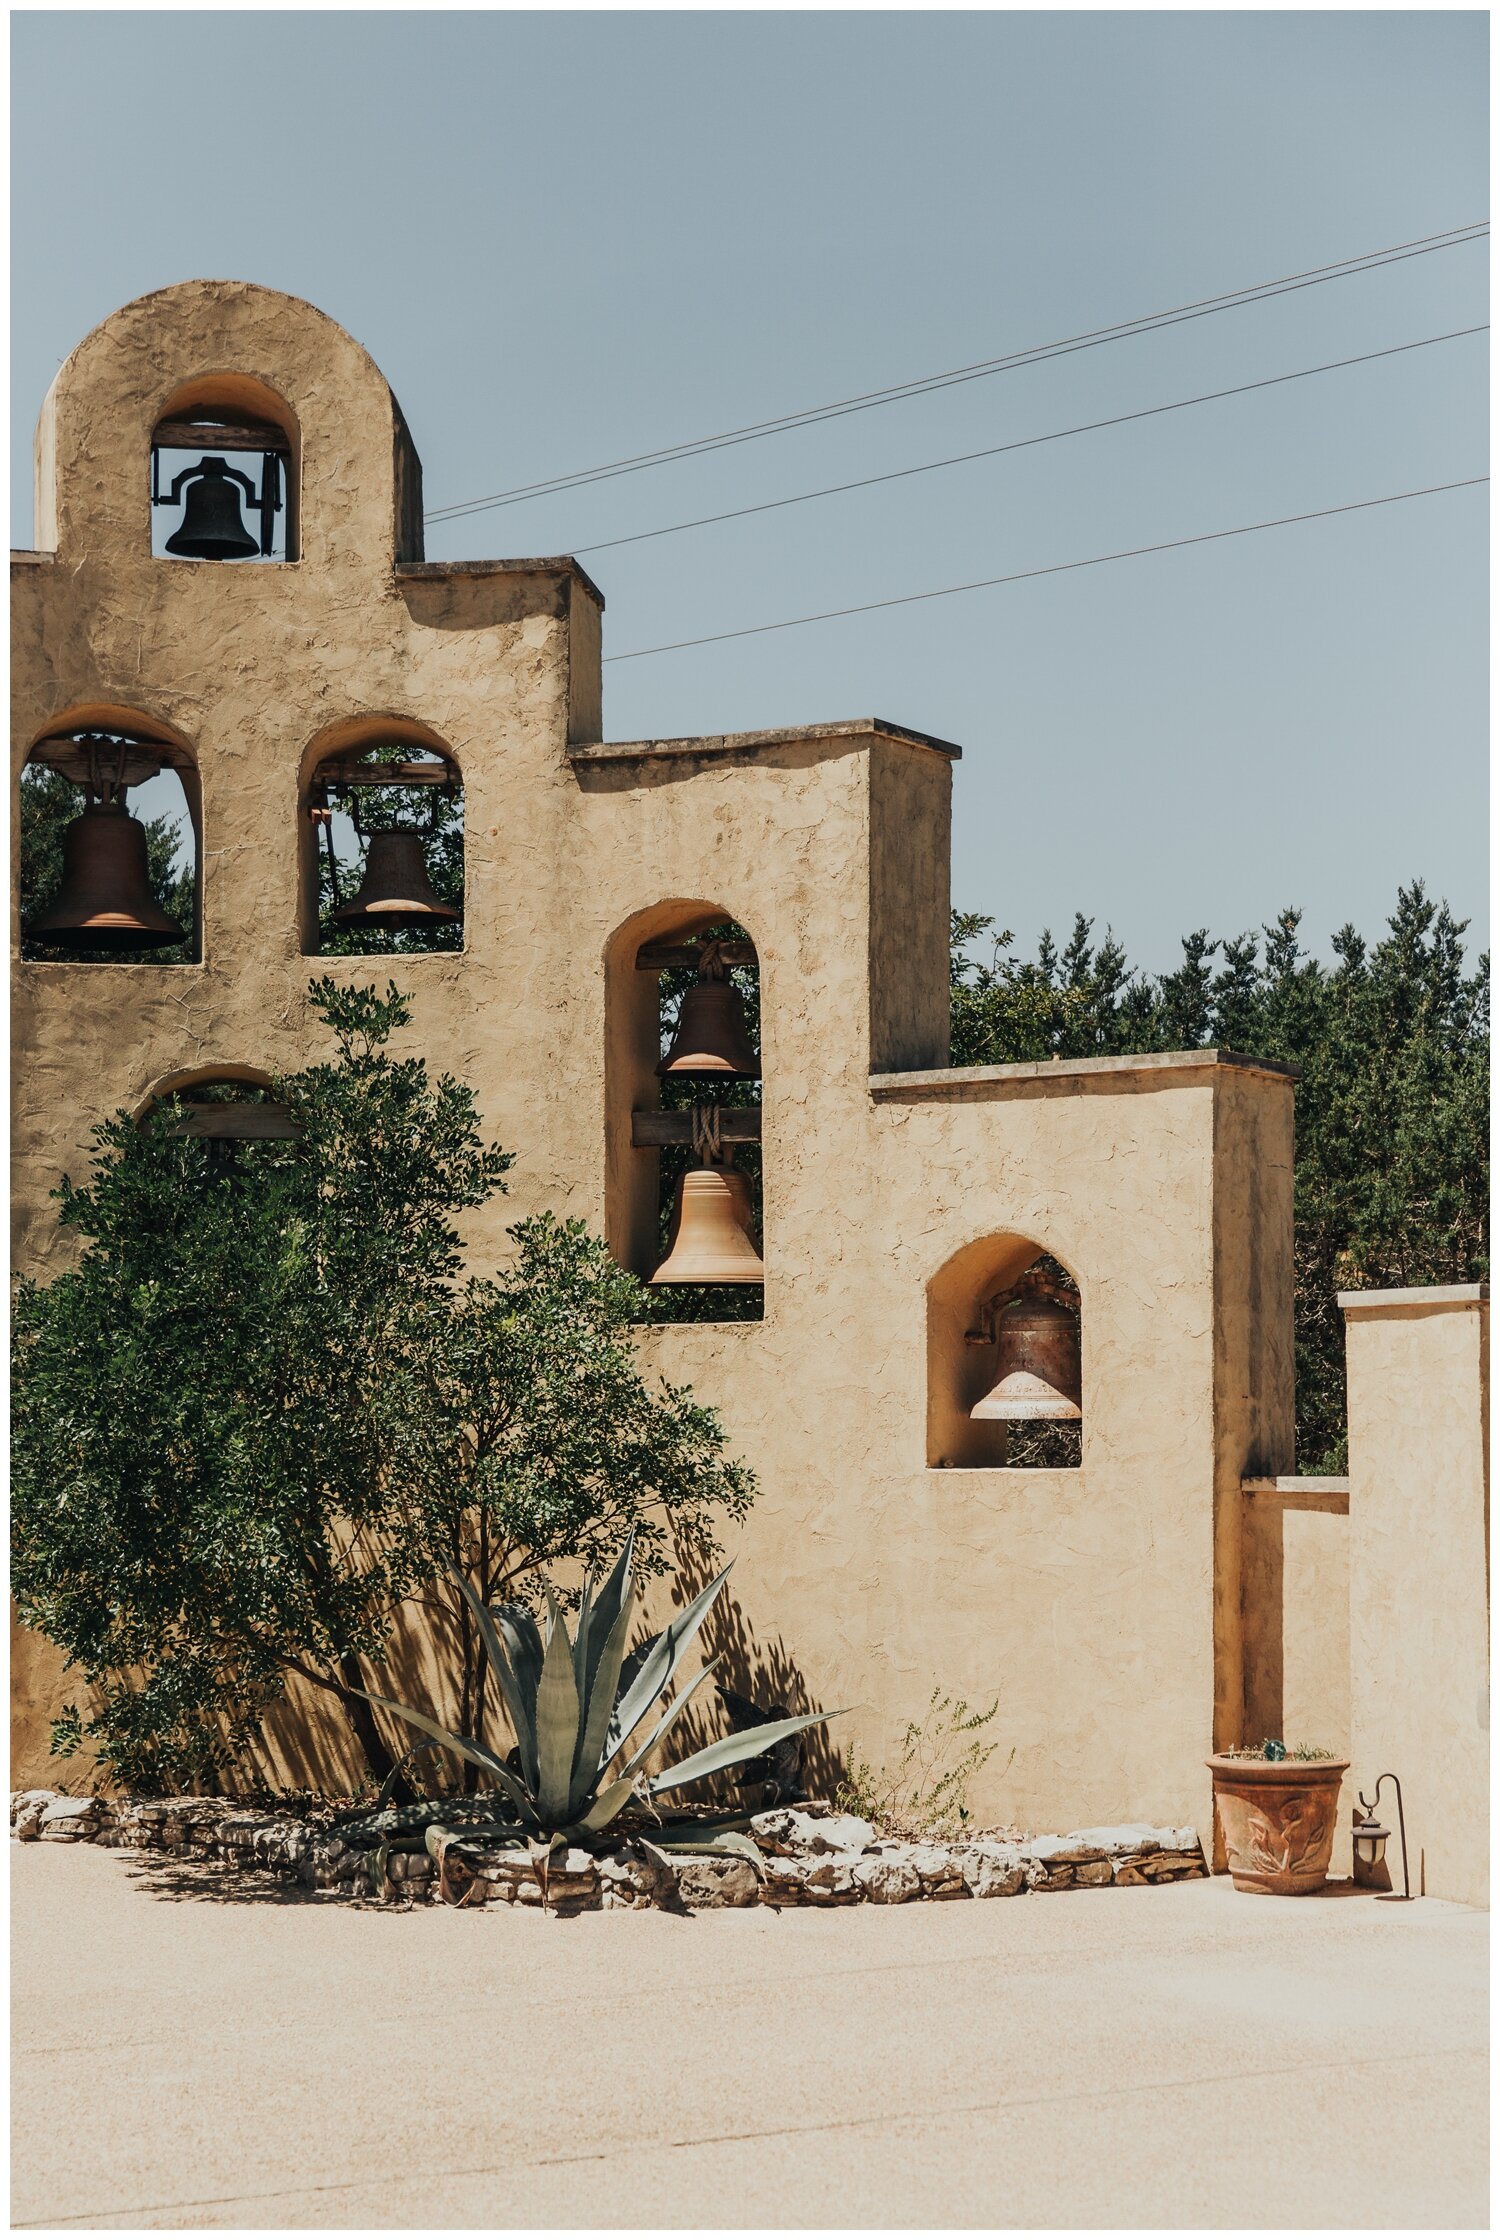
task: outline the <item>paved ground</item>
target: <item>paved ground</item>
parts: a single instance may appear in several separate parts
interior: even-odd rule
[[[13,2215],[18,2226],[195,2228],[1149,2226],[1478,2228],[1485,2224],[1485,1915],[1435,1902],[1239,1897],[1223,1882],[827,1913],[605,1914],[558,1922],[507,1909],[389,1913],[276,1895],[269,1884],[210,1901],[191,1868],[79,1846],[14,1845]]]

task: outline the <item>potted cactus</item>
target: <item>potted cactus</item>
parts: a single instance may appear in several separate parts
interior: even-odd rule
[[[1340,1784],[1349,1762],[1317,1747],[1269,1741],[1220,1753],[1206,1761],[1213,1776],[1214,1797],[1233,1884],[1237,1890],[1287,1895],[1306,1894],[1325,1887],[1336,1825]]]

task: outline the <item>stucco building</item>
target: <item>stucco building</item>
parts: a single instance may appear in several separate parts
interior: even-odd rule
[[[390,741],[441,759],[464,787],[463,948],[400,960],[418,1047],[474,1084],[487,1130],[518,1154],[509,1194],[470,1226],[477,1263],[504,1253],[506,1224],[542,1207],[585,1218],[643,1275],[655,1264],[658,1154],[642,1116],[657,1106],[658,969],[640,954],[732,919],[751,937],[761,982],[764,1318],[644,1328],[648,1360],[716,1405],[764,1490],[742,1535],[734,1583],[746,1652],[821,1703],[847,1705],[861,1749],[878,1755],[938,1687],[1001,1708],[980,1807],[1043,1828],[1145,1818],[1209,1824],[1207,1752],[1282,1727],[1288,1684],[1316,1740],[1350,1739],[1349,1489],[1325,1489],[1305,1548],[1293,1525],[1292,1241],[1293,1078],[1283,1067],[1220,1051],[958,1071],[947,1068],[950,745],[877,718],[734,736],[606,742],[601,709],[601,594],[573,559],[425,562],[419,462],[395,397],[360,346],[308,304],[240,283],[191,282],[126,305],[81,343],[57,376],[38,427],[36,549],[14,559],[13,759],[19,770],[42,740],[93,728],[131,733],[178,771],[197,837],[197,963],[16,963],[14,1125],[18,1260],[43,1271],[66,1259],[49,1194],[101,1115],[212,1077],[266,1078],[321,1053],[305,990],[314,973],[370,977],[370,960],[318,957],[313,788],[330,759]],[[1019,1469],[968,1412],[993,1366],[965,1337],[988,1299],[1043,1251],[1072,1273],[1082,1308],[1081,1465]],[[210,417],[253,424],[279,463],[279,556],[239,568],[153,553],[150,465],[173,431]],[[28,1636],[18,1639],[16,1779],[43,1778],[58,1659]]]

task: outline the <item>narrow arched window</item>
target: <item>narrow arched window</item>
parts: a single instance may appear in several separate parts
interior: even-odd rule
[[[190,964],[198,961],[197,775],[185,748],[113,725],[55,731],[35,744],[19,779],[21,957],[56,962]]]
[[[151,448],[150,492],[153,554],[171,560],[283,562],[297,558],[297,423],[281,399],[262,384],[245,377],[224,376],[178,391],[154,426]]]
[[[610,948],[607,1094],[611,1102],[606,1227],[615,1251],[648,1285],[648,1319],[665,1322],[755,1321],[764,1315],[766,1210],[761,1138],[762,1092],[760,969],[754,941],[724,912],[698,905],[678,916],[671,906],[642,914],[616,937]]]
[[[1081,1464],[1084,1405],[1081,1304],[1078,1284],[1068,1269],[1032,1238],[1005,1233],[982,1239],[953,1256],[928,1287],[928,1467],[1070,1469]]]
[[[314,929],[311,954],[415,954],[462,949],[464,898],[464,792],[457,760],[439,745],[405,736],[394,725],[390,734],[330,753],[315,762],[305,800],[313,844],[309,921]]]

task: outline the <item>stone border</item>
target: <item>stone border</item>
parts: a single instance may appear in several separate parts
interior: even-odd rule
[[[749,1829],[764,1857],[761,1870],[741,1855],[669,1855],[633,1839],[602,1855],[574,1849],[556,1855],[549,1877],[548,1902],[559,1911],[851,1904],[977,1898],[1200,1878],[1208,1873],[1196,1829],[1133,1824],[1013,1841],[982,1837],[959,1842],[881,1840],[870,1822],[816,1806],[763,1812]],[[353,1899],[370,1897],[368,1854],[289,1815],[246,1809],[230,1801],[189,1797],[149,1800],[78,1797],[34,1789],[11,1794],[11,1836],[18,1841],[75,1842],[231,1864],[291,1876],[307,1888]],[[542,1891],[525,1855],[497,1850],[480,1863],[463,1902],[542,1904]],[[436,1897],[435,1870],[426,1854],[394,1853],[389,1860],[390,1882],[406,1901]]]

